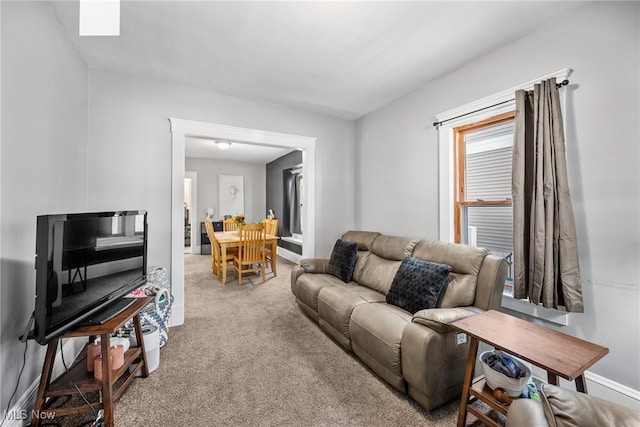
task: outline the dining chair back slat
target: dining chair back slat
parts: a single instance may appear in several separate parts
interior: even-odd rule
[[[278,229],[278,219],[264,219],[263,221],[265,225],[265,230],[266,234],[271,235],[277,235]]]
[[[278,219],[268,219],[268,218],[263,221],[265,225],[265,230],[266,234],[270,235],[277,236],[278,230]],[[265,250],[265,254],[267,265],[271,265],[272,256],[276,256],[272,252],[271,247],[267,246]]]
[[[205,227],[207,235],[211,243],[212,248],[211,257],[211,268],[214,275],[218,276],[217,261],[219,257],[219,253],[216,254],[216,249],[219,251],[219,248],[215,247],[217,246],[214,233],[213,227],[213,223],[209,220],[205,220]]]
[[[239,284],[242,284],[242,277],[243,273],[250,272],[262,273],[263,282],[266,280],[265,275],[266,262],[265,253],[265,229],[264,224],[248,224],[240,227],[240,242],[238,255],[234,257],[234,270],[239,274]]]
[[[225,232],[230,231],[236,231],[238,228],[238,226],[236,222],[232,219],[224,219],[223,222],[223,229]]]
[[[212,260],[212,272],[217,278],[221,278],[223,268],[232,267],[232,264],[234,257],[237,253],[237,249],[233,248],[230,248],[226,250],[225,260],[222,259],[221,247],[215,235],[213,223],[209,220],[205,220],[205,226],[207,234],[211,244],[212,252],[211,250]]]

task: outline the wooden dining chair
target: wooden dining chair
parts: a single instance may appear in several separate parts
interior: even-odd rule
[[[277,235],[278,227],[278,219],[264,219],[263,222],[265,225],[265,230],[266,234],[271,235]]]
[[[239,252],[234,258],[234,276],[237,271],[239,278],[239,285],[242,285],[242,278],[243,274],[249,272],[262,273],[263,283],[266,279],[266,275],[265,271],[266,267],[265,248],[265,229],[264,224],[248,224],[240,227],[240,241]]]
[[[222,260],[221,247],[215,236],[213,224],[210,220],[205,220],[205,226],[211,245],[212,249],[211,253],[212,257],[212,271],[215,276],[220,279],[222,274],[222,269],[225,268],[233,267],[233,262],[234,256],[238,254],[237,248],[228,248],[226,252],[225,260]]]
[[[264,221],[266,234],[271,235],[277,236],[278,228],[278,219],[265,219]],[[265,253],[267,264],[271,265],[270,260],[271,262],[272,256],[276,256],[276,254],[272,254],[271,245],[267,245],[265,248]]]
[[[214,275],[217,275],[217,262],[215,248],[214,248],[218,242],[214,240],[215,238],[213,230],[213,225],[211,221],[206,219],[204,220],[206,232],[212,247],[211,256],[211,268]]]
[[[232,219],[224,219],[223,222],[223,229],[225,232],[230,231],[236,231],[238,228],[238,226],[236,222]]]

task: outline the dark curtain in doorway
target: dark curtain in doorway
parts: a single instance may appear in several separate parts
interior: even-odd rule
[[[301,217],[300,207],[301,205],[301,174],[295,172],[292,176],[292,183],[290,191],[290,198],[291,202],[290,211],[290,232],[293,234],[302,234]]]
[[[284,171],[284,182],[285,188],[284,207],[283,212],[286,217],[283,222],[285,229],[291,233],[302,234],[301,213],[301,181],[302,177],[300,173],[292,173],[289,171]]]

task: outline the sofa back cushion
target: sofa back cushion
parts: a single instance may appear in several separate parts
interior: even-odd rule
[[[439,307],[448,308],[473,305],[475,297],[478,274],[483,261],[489,251],[485,249],[467,245],[428,240],[421,240],[416,245],[413,251],[414,257],[438,263],[450,265],[452,269],[450,275],[451,279],[447,287]]]
[[[367,251],[371,250],[372,245],[374,241],[381,233],[376,232],[362,231],[346,231],[340,239],[349,242],[353,242],[358,244],[358,251]]]
[[[381,235],[375,238],[371,247],[371,252],[365,262],[359,277],[359,284],[370,288],[380,292],[386,295],[402,261],[406,256],[411,256],[417,241],[404,237]]]
[[[347,231],[340,239],[347,242],[353,242],[358,244],[357,260],[353,271],[352,280],[353,280],[359,283],[361,278],[362,271],[370,252],[373,242],[382,233],[365,231]]]

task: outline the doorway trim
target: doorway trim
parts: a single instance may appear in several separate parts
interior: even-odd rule
[[[187,136],[215,139],[221,139],[251,145],[257,145],[296,149],[301,150],[303,155],[303,173],[305,177],[306,190],[303,205],[303,213],[307,219],[303,236],[303,258],[313,258],[315,250],[315,146],[317,138],[290,134],[174,118],[170,117],[172,149],[171,184],[172,188],[171,195],[172,202],[171,207],[171,286],[174,299],[171,312],[170,327],[184,324],[184,253],[183,245],[184,235],[183,214],[185,166],[185,142]]]
[[[190,247],[191,253],[194,254],[200,253],[200,246],[198,243],[198,236],[200,232],[200,228],[196,221],[197,217],[198,208],[197,197],[197,171],[185,171],[185,179],[191,178],[191,198],[192,202],[191,207],[191,223],[192,221],[191,227],[190,238],[191,242]]]

